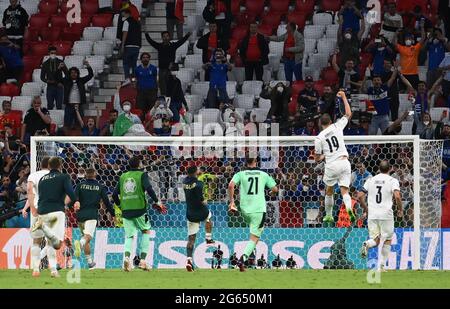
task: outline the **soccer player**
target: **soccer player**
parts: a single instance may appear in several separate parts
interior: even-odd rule
[[[334,187],[336,183],[339,185],[343,200],[346,210],[349,215],[351,222],[355,222],[355,216],[352,207],[351,198],[349,194],[349,188],[351,180],[351,165],[348,159],[349,156],[345,145],[343,131],[352,115],[351,109],[344,91],[338,91],[337,96],[341,98],[344,104],[345,110],[345,115],[333,124],[329,114],[323,114],[320,119],[322,130],[315,140],[315,161],[318,163],[325,159],[325,170],[323,180],[326,186],[325,205],[326,215],[322,221],[331,223],[335,221],[332,214],[334,204],[333,195]]]
[[[38,218],[37,207],[39,199],[38,186],[40,179],[45,175],[49,173],[48,164],[50,157],[44,157],[41,162],[41,170],[30,174],[27,181],[27,202],[22,212],[25,219],[27,214],[26,212],[29,206],[31,212],[30,221],[30,226],[34,225]],[[44,236],[42,230],[37,230],[30,233],[33,240],[31,251],[31,267],[33,271],[32,274],[33,277],[40,277],[40,271],[39,267],[41,258],[41,246]]]
[[[76,215],[78,223],[82,236],[81,240],[76,240],[74,254],[76,258],[80,257],[81,251],[83,249],[85,256],[87,260],[89,269],[93,269],[95,267],[95,263],[91,257],[90,242],[94,236],[97,223],[98,214],[98,210],[100,207],[100,200],[102,200],[109,214],[114,218],[115,212],[109,200],[105,186],[100,183],[96,180],[96,171],[93,167],[86,169],[86,180],[76,186],[75,193],[76,198],[80,201],[80,208]]]
[[[393,198],[394,197],[397,207],[397,217],[403,217],[401,192],[398,180],[389,175],[390,169],[390,164],[386,161],[382,161],[379,167],[381,173],[369,179],[365,182],[363,191],[359,193],[358,198],[364,211],[364,216],[368,216],[368,227],[370,239],[364,242],[361,248],[360,253],[363,258],[367,257],[368,249],[379,245],[382,246],[378,266],[378,271],[384,271],[384,267],[390,251],[391,245],[391,240],[394,233]],[[366,195],[368,195],[368,206],[366,203]]]
[[[229,184],[228,189],[230,205],[229,203],[229,210],[233,212],[237,211],[234,196],[236,186],[239,186],[240,194],[240,210],[245,220],[249,224],[250,230],[250,239],[246,246],[243,254],[238,264],[240,271],[245,271],[244,263],[252,253],[256,246],[262,234],[264,226],[267,207],[265,196],[265,187],[269,188],[272,195],[275,195],[278,191],[275,180],[265,172],[257,169],[257,158],[249,158],[246,160],[247,168],[235,174]]]
[[[45,236],[49,245],[47,249],[47,254],[52,277],[60,277],[56,268],[56,250],[61,248],[65,232],[65,205],[66,195],[68,196],[75,210],[79,209],[80,205],[75,196],[72,185],[71,180],[69,175],[61,172],[62,164],[61,159],[57,157],[53,157],[49,159],[48,166],[50,170],[48,174],[44,175],[39,181],[38,186],[39,198],[37,212],[39,216],[35,223],[31,229],[32,234],[40,229]],[[36,212],[34,204],[30,204],[32,213]]]
[[[139,158],[135,156],[129,160],[130,170],[124,173],[120,176],[119,182],[112,196],[115,203],[121,208],[125,233],[125,247],[124,270],[128,272],[132,269],[133,262],[130,257],[133,240],[137,235],[138,229],[142,234],[142,238],[140,242],[140,259],[139,268],[145,270],[151,269],[146,263],[145,259],[147,255],[150,243],[150,229],[151,227],[147,211],[147,205],[146,192],[153,201],[153,208],[163,214],[167,212],[166,208],[159,200],[151,186],[147,173],[141,170],[141,162]]]
[[[188,230],[187,257],[186,269],[190,272],[194,270],[192,259],[193,252],[196,236],[199,230],[200,222],[204,222],[206,234],[205,235],[207,244],[212,244],[215,242],[212,238],[212,224],[211,217],[212,215],[207,206],[207,202],[204,198],[203,186],[203,182],[199,181],[197,177],[199,172],[196,166],[190,166],[187,170],[188,175],[183,182],[183,186],[185,194],[187,207],[186,212]]]

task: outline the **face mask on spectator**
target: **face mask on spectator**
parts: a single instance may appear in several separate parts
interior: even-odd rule
[[[344,35],[345,39],[349,39],[347,40],[351,39],[352,35],[349,33],[347,33]]]
[[[426,126],[427,126],[431,123],[429,121],[425,121],[422,123]]]
[[[51,60],[56,59],[56,55],[55,54],[52,54],[50,55],[50,59],[53,59]]]
[[[235,121],[235,117],[231,116],[229,118],[229,122],[231,123],[235,123],[236,119]]]
[[[379,51],[382,51],[386,48],[383,46],[379,47],[378,48]]]
[[[127,113],[128,112],[131,110],[131,106],[127,104],[128,105],[123,105],[123,111]]]
[[[439,42],[439,40],[437,39],[433,39],[433,44],[438,44]]]
[[[407,46],[411,46],[412,44],[412,40],[409,39],[405,40],[406,47]]]
[[[281,93],[283,92],[284,88],[282,86],[278,86],[277,89],[278,92]]]

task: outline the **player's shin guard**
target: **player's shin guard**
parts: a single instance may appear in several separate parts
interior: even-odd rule
[[[379,269],[383,269],[388,258],[390,252],[391,246],[390,244],[383,244],[381,251],[379,263]]]
[[[377,246],[377,244],[375,240],[371,239],[370,239],[366,241],[365,244],[368,248],[371,248]]]
[[[352,210],[352,205],[351,198],[349,194],[345,194],[344,196],[343,194],[343,201],[345,205],[346,210],[349,211],[347,210]]]
[[[133,240],[134,237],[126,237],[125,240],[124,248],[125,250],[125,255],[126,257],[130,257],[131,256],[131,252]]]
[[[82,237],[80,240],[80,245],[83,250],[85,245],[86,245],[86,241],[85,237]]]
[[[143,233],[145,234],[142,234],[142,238],[140,244],[140,256],[141,260],[145,260],[146,257],[149,249],[150,243],[150,236],[151,235]]]
[[[333,212],[334,199],[332,194],[331,196],[325,195],[325,206],[326,216],[333,216],[332,210]]]
[[[56,255],[56,251],[53,247],[49,246],[47,249],[47,254],[49,265],[49,267],[51,271],[55,271],[57,269],[56,264],[57,264]]]
[[[40,258],[40,252],[41,250],[39,245],[37,244],[33,244],[31,248],[31,267],[34,272],[39,272]]]
[[[252,240],[250,240],[247,244],[244,251],[243,258],[244,261],[249,257],[254,250],[256,246],[256,242],[255,242]]]

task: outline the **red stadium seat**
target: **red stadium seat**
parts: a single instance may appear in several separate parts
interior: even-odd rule
[[[31,46],[31,50],[33,55],[42,57],[48,54],[48,52],[49,42],[45,41],[37,41],[39,42],[34,42]]]
[[[325,85],[325,82],[323,80],[319,80],[315,82],[314,83],[314,89],[318,91],[320,96],[324,95],[323,94],[324,89]]]
[[[258,28],[259,32],[267,36],[271,36],[272,35],[274,31],[274,27],[268,24],[262,24],[258,26]]]
[[[121,7],[122,0],[113,0],[113,10],[116,12],[120,11]]]
[[[82,12],[88,15],[93,15],[97,13],[99,9],[99,5],[98,0],[86,0],[82,2],[81,7]]]
[[[244,39],[248,32],[248,26],[244,25],[239,25],[241,26],[236,26],[232,31],[232,35],[231,37],[239,42],[240,42]]]
[[[284,13],[288,11],[290,0],[270,0],[270,6],[271,10],[282,13]]]
[[[33,71],[32,70],[39,67],[40,66],[42,57],[41,56],[31,55],[26,55],[23,57],[24,69],[25,71],[29,70]],[[47,55],[48,51],[48,49],[46,53]]]
[[[321,73],[321,78],[324,80],[325,84],[332,85],[337,84],[339,80],[338,74],[336,72],[332,67],[327,67],[323,69]]]
[[[297,110],[298,103],[297,102],[297,96],[293,96],[291,101],[288,103],[288,107],[289,115],[293,115],[292,116],[296,114]]]
[[[71,54],[72,44],[72,42],[68,41],[57,41],[59,42],[54,42],[54,44],[53,44],[57,49],[57,55],[66,56]]]
[[[67,19],[65,15],[52,15],[50,21],[52,27],[58,27],[62,29],[68,25]]]
[[[20,95],[20,89],[17,85],[13,84],[10,84],[4,83],[0,85],[0,95],[5,96],[9,96],[11,97]]]
[[[281,14],[278,12],[273,11],[269,11],[266,15],[263,16],[262,20],[262,24],[268,25],[272,27],[272,29],[276,29],[280,23],[281,19]]]
[[[340,10],[342,6],[342,1],[340,0],[322,0],[322,10],[329,11],[333,11],[335,12]]]
[[[112,26],[112,14],[98,14],[100,15],[94,15],[91,20],[93,28],[94,27],[102,27],[104,28]]]
[[[238,13],[239,15],[240,9],[240,2],[242,1],[238,0],[231,0],[231,10],[233,15],[236,16]]]
[[[242,59],[238,53],[233,59],[234,60],[233,62],[235,67],[244,67],[244,65]]]
[[[29,22],[29,26],[36,29],[40,29],[44,27],[48,27],[50,17],[49,15],[39,14],[35,14],[33,15],[32,15]]]
[[[238,46],[238,41],[233,39],[232,38],[229,42],[230,48],[229,46],[228,53],[229,54],[233,57],[237,54]]]
[[[301,90],[302,91],[305,87],[305,82],[302,80],[298,81],[294,81],[292,85],[292,96],[297,96]]]
[[[372,24],[371,28],[370,29],[369,35],[371,39],[373,39],[377,37],[380,32],[381,28],[381,23],[376,23],[378,24]]]
[[[24,41],[37,41],[39,33],[37,29],[31,27],[27,27],[24,34]]]
[[[62,30],[60,29],[62,28],[54,27],[45,27],[40,30],[39,33],[42,41],[51,41],[49,42],[57,41],[59,38]]]
[[[248,13],[255,16],[259,16],[264,10],[264,0],[246,0],[245,2],[245,6]]]
[[[64,15],[65,16],[67,12],[68,12],[70,8],[67,7],[67,4],[68,0],[65,0],[61,1],[60,7],[61,15]]]
[[[64,41],[69,41],[73,42],[79,40],[81,37],[84,27],[83,27],[79,24],[72,24],[72,25],[63,29],[60,39]]]
[[[57,13],[58,11],[58,2],[56,1],[41,1],[38,6],[39,11],[41,14],[52,15]]]
[[[360,64],[365,68],[369,66],[372,62],[372,55],[371,53],[367,53],[361,52],[360,55]]]
[[[80,23],[75,23],[75,25],[78,25],[82,27],[83,29],[90,26],[91,22],[91,16],[85,15],[82,14]],[[73,23],[72,25],[74,25]]]
[[[23,83],[29,82],[33,81],[32,80],[33,71],[24,71],[21,78],[20,83],[20,85],[23,85]]]
[[[247,12],[243,12],[243,13],[236,15],[235,18],[236,23],[238,26],[245,25],[249,26],[248,25],[256,20],[256,16],[255,15],[251,15]]]
[[[427,10],[428,4],[428,0],[397,0],[397,11],[400,12],[412,12],[413,10],[416,6],[420,6],[422,10],[422,12],[426,12]]]
[[[307,17],[303,12],[297,11],[292,11],[288,16],[288,21],[297,24],[299,30],[303,30],[305,26]]]
[[[295,10],[298,11],[307,16],[312,14],[314,10],[315,2],[315,0],[296,0],[296,3]]]

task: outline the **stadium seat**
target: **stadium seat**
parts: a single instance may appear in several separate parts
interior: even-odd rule
[[[322,38],[325,28],[323,25],[306,25],[304,29],[304,35],[305,39],[309,38],[310,39],[318,39]]]
[[[98,41],[94,43],[93,52],[94,55],[102,55],[106,57],[110,57],[112,55],[113,51],[113,43],[110,41]]]
[[[403,121],[401,124],[401,130],[399,134],[402,135],[411,135],[412,133],[413,123],[415,122],[411,121]]]
[[[24,40],[25,42],[30,41],[38,41],[39,39],[39,33],[38,29],[33,28],[29,27],[25,30],[24,36]]]
[[[259,108],[265,110],[269,111],[271,107],[271,100],[269,99],[259,98],[258,105]]]
[[[31,107],[31,105],[33,97],[31,96],[14,96],[11,101],[12,109],[21,111],[25,114]]]
[[[276,29],[280,23],[281,19],[281,13],[274,11],[270,11],[262,17],[262,24],[268,25],[271,26],[272,30]]]
[[[250,119],[258,123],[263,122],[267,119],[268,110],[263,109],[259,108],[253,108],[250,115]]]
[[[185,68],[191,68],[195,70],[200,70],[202,67],[203,63],[202,59],[202,55],[198,54],[193,54],[191,55],[186,55],[186,56],[184,64]]]
[[[24,69],[25,70],[32,70],[39,67],[41,63],[42,56],[27,55],[23,57]]]
[[[227,81],[226,84],[226,90],[228,95],[230,99],[233,99],[235,97],[237,88],[237,82],[235,81]]]
[[[92,50],[93,48],[94,42],[90,41],[75,41],[73,45],[73,54],[76,55],[83,55],[81,56],[91,55]]]
[[[85,57],[84,56],[76,55],[68,55],[70,56],[66,56],[64,60],[65,63],[67,68],[69,69],[72,67],[76,67],[80,69],[83,68],[83,62]]]
[[[333,21],[333,18],[331,14],[327,13],[317,13],[313,15],[313,24],[316,25],[331,25]]]
[[[42,84],[38,82],[27,82],[22,85],[21,91],[21,95],[24,96],[32,96],[32,97],[36,96],[40,96],[42,92]]]
[[[307,16],[303,11],[293,11],[288,14],[288,21],[291,22],[295,23],[298,26],[299,30],[303,30],[304,29],[306,24]]]
[[[189,110],[189,112],[196,114],[203,106],[203,98],[199,95],[191,94],[193,95],[185,95],[186,102]]]
[[[291,100],[288,104],[288,108],[289,114],[290,115],[292,116],[296,114],[298,105],[297,101],[297,97],[295,97],[293,96]]]
[[[322,80],[318,80],[314,82],[314,89],[318,91],[319,95],[322,96],[323,94],[324,89],[325,85],[325,82]]]
[[[39,14],[36,14],[32,15],[29,21],[29,26],[36,29],[41,29],[48,26],[50,18],[49,15]]]
[[[250,14],[254,16],[259,16],[264,10],[264,8],[265,0],[245,0],[245,3],[246,11]]]
[[[321,73],[321,78],[324,80],[325,84],[332,85],[334,85],[338,83],[339,79],[338,75],[335,70],[331,67],[327,67],[323,69]]]
[[[331,24],[333,25],[327,25],[326,28],[325,37],[328,38],[333,38],[337,39],[338,29],[339,29],[339,25]]]
[[[239,25],[234,28],[233,27],[231,38],[236,40],[239,42],[241,42],[246,36],[248,32],[248,26],[246,25]]]
[[[203,126],[203,128],[206,124],[210,123],[214,123],[221,122],[220,115],[220,110],[218,109],[210,108],[206,108],[199,111],[198,117],[194,117],[195,122],[200,122],[200,118]]]
[[[258,32],[266,36],[271,36],[273,33],[274,27],[272,25],[266,24],[262,24],[258,26]]]
[[[198,82],[191,85],[191,94],[201,96],[202,98],[206,98],[209,90],[209,82]]]
[[[82,27],[77,25],[78,24],[72,24],[72,25],[65,27],[62,32],[61,36],[61,40],[66,41],[74,42],[75,41],[80,40],[83,30],[83,28]]]
[[[21,6],[25,9],[29,16],[30,16],[37,13],[38,11],[38,4],[40,4],[36,1],[30,0],[32,1],[21,1]],[[9,2],[5,3],[6,2],[2,2],[8,5],[7,6],[9,5]],[[2,11],[0,7],[0,12],[1,12],[5,11],[3,9]],[[5,8],[6,10],[6,7]]]
[[[255,96],[259,96],[262,90],[263,84],[263,82],[261,81],[244,81],[242,88],[242,93],[245,94],[251,94]]]
[[[322,9],[325,11],[332,11],[336,12],[340,10],[342,5],[342,1],[340,0],[322,0]]]
[[[189,44],[189,40],[188,40],[181,46],[176,50],[176,54],[175,54],[177,63],[178,62],[181,62],[184,57],[185,59],[185,57],[188,53]]]
[[[305,87],[305,83],[302,79],[301,81],[294,81],[292,85],[292,96],[298,96],[299,92],[303,90]]]
[[[446,111],[448,116],[449,114],[450,109],[449,108],[441,107],[434,107],[430,109],[430,115],[432,120],[438,122],[436,121],[440,121],[442,114],[445,110]]]
[[[72,47],[72,43],[68,41],[59,41],[57,42],[53,42],[53,44],[57,49],[57,54],[63,56],[65,56],[70,55]]]
[[[34,69],[32,75],[32,80],[33,82],[37,82],[41,83],[41,87],[42,86],[44,85],[44,81],[43,83],[40,78],[41,70],[42,69]]]
[[[56,126],[60,128],[61,127],[64,125],[64,110],[50,110],[49,113],[50,113],[50,117],[52,121],[52,123],[56,124]]]
[[[104,29],[103,36],[103,40],[107,40],[116,41],[116,37],[117,27],[107,27]]]
[[[317,50],[321,52],[319,53],[331,54],[335,51],[337,43],[337,41],[329,38],[322,38],[318,40],[317,45]]]
[[[179,71],[176,72],[176,76],[180,79],[180,81],[185,83],[188,84],[193,82],[195,77],[195,69],[189,68],[180,68]]]
[[[81,8],[82,12],[88,15],[93,15],[98,12],[99,8],[99,5],[97,0],[86,0],[81,3]]]
[[[314,53],[316,51],[316,47],[317,41],[314,39],[305,39],[305,45],[304,54]]]
[[[88,61],[92,68],[94,72],[94,74],[98,74],[103,72],[105,64],[105,56],[97,55],[92,55],[94,56],[88,55],[87,54],[86,60]]]
[[[277,12],[283,13],[287,12],[289,8],[290,0],[270,0],[269,5],[270,5],[270,9]]]
[[[113,17],[113,27],[117,27],[118,25],[118,21],[120,17],[120,14],[115,14]],[[198,4],[198,1],[197,2]]]
[[[83,40],[91,41],[95,42],[101,40],[103,36],[103,28],[101,27],[86,27],[83,32]]]
[[[3,96],[7,96],[12,97],[21,95],[20,94],[20,89],[16,84],[4,83],[2,84],[0,84],[0,94]]]
[[[43,56],[48,54],[48,52],[49,42],[45,41],[42,41],[38,42],[33,42],[33,44],[31,46],[31,50],[33,55],[43,57]]]
[[[203,135],[204,136],[223,136],[223,127],[220,123],[216,122],[211,122],[205,125],[204,126],[202,131]]]
[[[92,18],[91,22],[93,27],[100,27],[104,28],[109,27],[112,25],[112,15],[110,14],[100,14],[98,15],[94,15]]]
[[[284,47],[284,42],[276,42],[273,41],[269,42],[269,49],[270,53],[277,55],[281,57],[283,55]]]
[[[287,32],[286,27],[286,25],[284,24],[280,24],[277,29],[276,34],[278,36],[280,36],[286,33]]]
[[[231,11],[233,15],[238,15],[240,12],[240,4],[241,0],[231,0]],[[198,2],[197,0],[196,2]]]
[[[69,25],[68,24],[66,16],[58,15],[52,15],[50,19],[50,21],[52,28],[56,28],[57,27],[61,29],[62,29]]]
[[[39,34],[41,38],[42,41],[46,41],[53,42],[58,40],[60,36],[62,30],[60,28],[56,27],[55,28],[51,27],[45,27],[41,29],[40,28]]]
[[[3,110],[1,104],[3,101],[9,101],[9,102],[11,101],[11,97],[9,96],[0,96],[0,110],[4,111]]]
[[[246,109],[244,110],[249,111],[253,109],[254,107],[254,102],[255,98],[253,94],[240,94],[235,97],[235,106],[239,108]]]
[[[323,69],[321,68],[327,67],[329,58],[331,56],[327,53],[319,53],[315,54],[310,54],[308,62],[310,68],[315,72],[319,72]]]
[[[83,77],[88,75],[88,70],[83,68],[81,68],[80,71],[80,77]],[[93,86],[95,77],[92,77],[86,84],[86,86],[90,87]]]
[[[56,1],[41,1],[38,6],[39,12],[42,14],[50,15],[57,14],[58,10],[58,2]]]
[[[314,10],[315,2],[315,0],[296,0],[295,11],[301,12],[307,16],[311,14]]]

